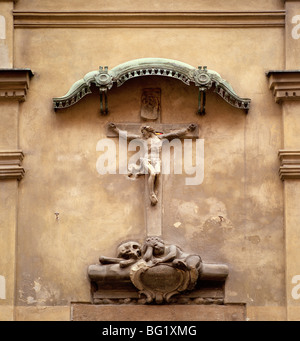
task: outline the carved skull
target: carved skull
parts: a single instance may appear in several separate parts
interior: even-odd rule
[[[132,241],[128,241],[130,242],[125,242],[120,245],[117,250],[118,258],[131,259],[137,259],[141,257],[141,246],[139,243]]]

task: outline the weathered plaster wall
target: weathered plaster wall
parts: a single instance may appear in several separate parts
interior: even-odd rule
[[[162,1],[156,0],[149,2],[142,0],[118,0],[113,2],[102,0],[90,0],[89,3],[83,2],[79,0],[63,0],[58,7],[56,2],[49,0],[40,1],[38,0],[23,0],[16,4],[16,9],[29,10],[77,10],[90,9],[105,11],[105,10],[118,11],[134,10],[135,11],[145,10],[150,11],[170,11],[205,10],[226,10],[230,11],[241,10],[279,10],[283,8],[282,0],[264,0],[266,1],[254,0],[245,1],[237,0],[229,0],[225,2],[221,0],[214,0],[213,3],[209,0],[194,0],[178,1],[174,0],[170,1]]]
[[[14,286],[16,266],[15,268],[15,259],[11,256],[15,254],[16,221],[17,207],[15,201],[15,196],[17,195],[18,187],[17,183],[14,179],[5,183],[3,182],[0,183],[0,204],[1,202],[0,211],[0,246],[4,256],[0,260],[0,267],[1,271],[0,278],[0,320],[11,320],[13,315],[15,291],[14,293],[15,284]]]
[[[26,174],[19,187],[17,269],[17,319],[36,318],[34,307],[53,307],[47,318],[62,318],[61,312],[55,315],[55,306],[68,306],[70,302],[90,302],[87,266],[97,262],[100,255],[113,255],[118,243],[125,239],[136,239],[142,241],[145,232],[141,193],[144,182],[127,180],[124,175],[101,175],[97,173],[96,162],[101,153],[96,151],[97,140],[105,137],[104,125],[109,121],[120,122],[139,122],[141,88],[159,86],[162,90],[162,123],[199,123],[205,145],[205,180],[200,186],[184,186],[185,174],[164,176],[164,221],[163,236],[168,242],[177,243],[186,250],[200,253],[206,262],[224,262],[229,265],[230,273],[226,286],[226,301],[231,302],[246,302],[249,308],[249,318],[259,319],[259,307],[266,307],[265,316],[269,319],[283,319],[285,301],[282,184],[277,174],[278,166],[277,153],[282,144],[282,127],[280,107],[275,103],[269,90],[265,72],[271,69],[279,69],[284,67],[284,28],[217,29],[22,29],[15,29],[15,63],[17,67],[30,67],[34,73],[27,101],[21,105],[19,139],[25,156],[23,164]],[[101,65],[111,68],[126,61],[143,57],[159,57],[179,60],[195,66],[206,65],[226,79],[240,96],[253,99],[249,115],[230,106],[215,94],[209,92],[207,100],[207,115],[203,117],[196,116],[198,95],[196,88],[187,86],[179,81],[153,77],[134,79],[109,92],[109,117],[99,116],[99,98],[96,93],[86,97],[73,107],[54,114],[51,98],[64,95],[73,83]],[[36,2],[23,0],[17,3],[16,10],[50,10],[85,9],[88,4],[75,1],[56,4],[52,1]],[[249,10],[253,8],[275,10],[283,8],[281,1],[220,2],[214,9]],[[123,10],[132,10],[132,2],[122,2]],[[211,9],[211,2],[201,1],[201,9]],[[104,10],[97,0],[97,6],[88,5],[89,9]],[[200,2],[193,1],[190,8],[199,10]],[[64,308],[64,318],[69,319],[68,309]],[[175,5],[178,9],[185,9],[185,3]],[[140,9],[150,10],[143,1]],[[155,9],[162,10],[158,3],[152,3]],[[54,212],[59,212],[58,220]]]
[[[11,14],[13,8],[13,4],[10,2],[1,2],[0,7],[0,61],[1,68],[8,68],[12,67],[13,63],[13,20]]]

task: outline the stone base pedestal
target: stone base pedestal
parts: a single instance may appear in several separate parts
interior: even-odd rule
[[[245,321],[246,317],[246,304],[231,304],[217,305],[213,304],[209,305],[161,305],[163,306],[152,305],[98,305],[79,303],[73,303],[71,307],[71,317],[73,321]]]

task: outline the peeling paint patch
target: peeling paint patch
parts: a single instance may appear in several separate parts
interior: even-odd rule
[[[58,289],[55,285],[51,283],[43,284],[43,282],[40,277],[33,281],[33,284],[34,282],[33,288],[35,292],[35,298],[30,299],[32,298],[27,297],[27,303],[29,298],[30,302],[31,303],[36,303],[40,305],[52,305],[56,303],[59,299],[60,293]]]
[[[41,289],[41,285],[38,281],[34,281],[34,287],[33,288],[37,294]]]
[[[185,223],[189,223],[195,225],[198,223],[199,219],[199,209],[196,203],[191,201],[189,202],[183,202],[179,201],[175,204],[178,208],[178,215],[176,219],[183,221],[185,221]]]
[[[176,228],[179,228],[181,226],[181,222],[177,222],[172,225]]]
[[[33,304],[37,302],[32,296],[28,296],[27,299],[27,304]]]
[[[246,236],[246,239],[250,241],[250,242],[254,244],[258,244],[260,241],[260,237],[258,235],[255,235],[251,236]]]
[[[5,277],[0,275],[0,299],[6,299],[6,284]]]
[[[250,302],[254,302],[254,300],[248,295],[250,294],[247,294],[247,298],[248,298]]]
[[[230,230],[233,229],[233,225],[231,221],[228,219],[220,215],[218,216],[213,216],[206,220],[203,226],[203,227],[205,230],[209,230],[215,228],[219,228],[226,229]]]

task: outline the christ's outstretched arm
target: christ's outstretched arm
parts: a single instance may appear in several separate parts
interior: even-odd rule
[[[165,138],[166,139],[170,139],[177,138],[183,136],[189,132],[195,130],[197,126],[195,124],[191,124],[186,128],[182,129],[173,131],[169,133],[162,134],[157,136],[161,139]]]
[[[140,135],[134,134],[128,134],[128,132],[126,131],[120,130],[114,123],[110,122],[108,125],[108,128],[112,131],[114,132],[119,136],[123,138],[126,136],[127,140],[139,139],[141,138]]]

